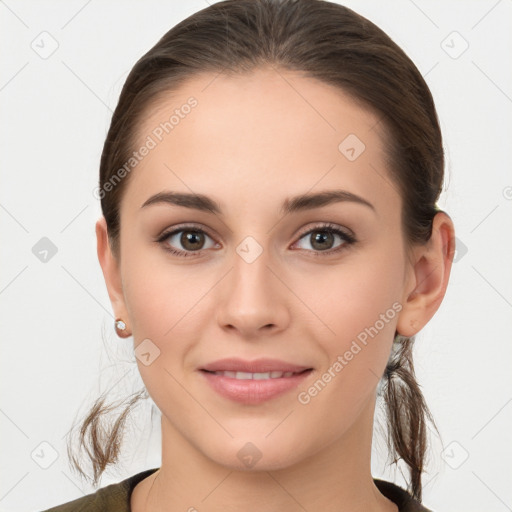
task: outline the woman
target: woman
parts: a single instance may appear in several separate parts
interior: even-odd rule
[[[124,85],[102,152],[98,193],[104,215],[96,225],[98,255],[116,318],[115,329],[121,338],[133,336],[137,364],[148,393],[162,413],[162,465],[74,501],[48,510],[132,510],[136,512],[192,510],[420,511],[426,439],[427,422],[432,419],[415,378],[411,356],[414,337],[438,310],[445,294],[455,249],[453,222],[436,204],[442,188],[444,160],[441,133],[431,93],[415,65],[389,37],[365,18],[338,4],[315,0],[229,0],[212,5],[179,23],[136,63]],[[391,458],[404,460],[411,475],[408,489],[371,477],[370,461],[374,413],[378,395],[386,400]],[[117,462],[122,422],[111,433],[101,430],[102,404],[99,400],[82,426],[80,443],[88,448],[96,483],[107,465]],[[81,463],[71,454],[79,472]]]

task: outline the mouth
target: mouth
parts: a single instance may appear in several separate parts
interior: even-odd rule
[[[290,392],[306,380],[313,372],[314,368],[307,368],[298,372],[276,370],[265,372],[250,372],[227,370],[220,370],[212,371],[201,369],[199,373],[203,376],[208,385],[220,396],[233,402],[247,406],[252,405],[257,405],[271,400]]]
[[[260,380],[275,379],[286,378],[312,371],[312,367],[298,372],[286,371],[255,372],[231,371],[213,371],[202,369],[201,371],[216,375],[230,378],[240,380]]]

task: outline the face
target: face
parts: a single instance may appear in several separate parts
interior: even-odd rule
[[[409,272],[401,227],[401,199],[386,167],[378,116],[362,108],[337,88],[292,72],[262,69],[242,76],[200,75],[158,101],[141,124],[136,147],[152,146],[131,173],[121,204],[120,273],[126,320],[132,332],[136,354],[147,353],[136,360],[147,390],[162,413],[163,428],[209,459],[230,467],[244,467],[243,451],[261,454],[259,469],[286,467],[345,440],[367,420],[374,406],[376,387],[388,359],[403,300],[409,290]],[[311,370],[273,382],[265,375],[251,382],[207,373],[200,368],[226,357],[252,361],[267,357]],[[160,193],[201,194],[217,204],[219,212],[199,208],[194,201],[147,201]],[[329,193],[338,200],[295,201],[297,196]],[[175,113],[172,129],[164,123]]]

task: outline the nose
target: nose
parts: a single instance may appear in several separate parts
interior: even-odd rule
[[[278,276],[279,273],[267,256],[268,251],[265,251],[250,263],[236,253],[233,259],[233,266],[228,274],[223,280],[222,286],[218,288],[219,293],[217,298],[216,317],[219,326],[225,330],[236,331],[240,337],[247,339],[255,339],[266,334],[275,334],[287,328],[290,322],[289,303],[291,292]]]

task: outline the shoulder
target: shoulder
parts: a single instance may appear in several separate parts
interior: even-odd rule
[[[42,511],[43,512],[102,512],[106,511],[113,512],[130,512],[130,498],[133,490],[139,482],[150,475],[155,472],[159,468],[154,468],[134,475],[117,483],[98,489],[96,492]]]
[[[405,490],[393,483],[378,479],[374,479],[375,484],[381,493],[397,505],[400,512],[432,512],[415,499]]]

